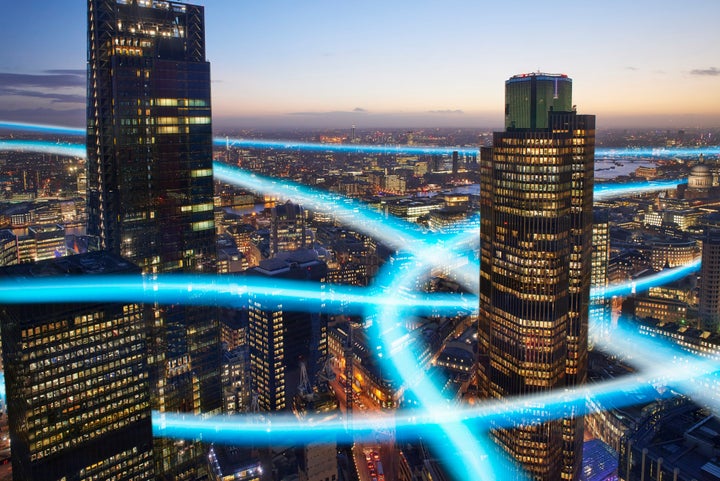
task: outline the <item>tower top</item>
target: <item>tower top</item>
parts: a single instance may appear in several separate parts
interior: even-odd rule
[[[569,112],[573,111],[572,96],[572,79],[565,74],[536,72],[514,75],[505,82],[505,96],[506,100],[505,113],[505,129],[543,129],[548,127],[548,115],[550,111]]]

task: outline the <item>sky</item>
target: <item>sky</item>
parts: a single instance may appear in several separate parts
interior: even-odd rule
[[[505,80],[515,74],[529,72],[565,73],[573,79],[573,99],[580,113],[597,114],[599,128],[622,127],[720,127],[720,2],[712,0],[687,0],[527,1],[490,2],[479,0],[367,0],[360,2],[321,0],[199,0],[190,3],[205,5],[207,58],[211,62],[214,128],[321,127],[455,127],[502,128]],[[0,27],[0,119],[79,126],[84,124],[86,45],[86,2],[81,0],[4,2]]]

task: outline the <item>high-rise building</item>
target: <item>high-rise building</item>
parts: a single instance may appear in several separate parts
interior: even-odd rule
[[[717,333],[720,329],[720,230],[708,228],[702,244],[702,262],[700,283],[699,308],[699,315],[702,329]]]
[[[567,76],[537,73],[514,76],[506,82],[506,131],[494,133],[492,148],[483,148],[481,152],[481,257],[479,337],[482,355],[479,372],[483,393],[495,398],[541,392],[584,383],[587,369],[587,340],[591,253],[595,117],[574,113],[571,104],[571,81]],[[578,479],[581,469],[583,422],[570,408],[563,419],[537,424],[531,409],[527,420],[508,430],[495,430],[494,435],[501,446],[518,460],[533,480]]]
[[[506,82],[505,129],[541,129],[549,127],[549,118],[547,114],[552,111],[567,112],[572,111],[572,80],[565,75],[534,73],[515,75]]]
[[[98,237],[101,248],[133,260],[146,275],[214,270],[216,244],[213,209],[213,190],[210,67],[205,58],[204,7],[170,1],[148,0],[88,0],[88,82],[87,129],[88,234]],[[217,321],[210,307],[153,306],[150,340],[151,407],[161,411],[220,412],[222,401],[220,377],[221,354]],[[203,448],[197,443],[182,443],[159,439],[155,444],[156,470],[159,478],[192,477],[198,466],[205,466]]]
[[[212,142],[210,94],[210,65],[205,59],[204,23],[203,7],[168,1],[146,0],[88,0],[88,110],[87,114],[88,192],[88,234],[100,236],[102,247],[132,260],[147,273],[167,272],[193,268],[214,255],[215,245],[213,211]]]
[[[302,206],[289,201],[285,203],[277,205],[271,209],[271,234],[270,238],[271,250],[271,255],[276,255],[282,251],[290,251],[307,248],[311,243],[309,232],[307,228],[307,213]]]
[[[0,316],[11,444],[13,479],[34,480],[88,480],[93,479],[154,480],[149,378],[147,359],[147,324],[144,306],[132,303],[87,303],[74,304],[9,304],[0,306]],[[97,279],[109,275],[140,275],[139,268],[119,257],[103,251],[1,268],[0,277],[18,281],[59,276],[85,276]]]
[[[610,246],[609,211],[605,209],[595,209],[593,213],[591,269],[591,287],[595,293],[590,301],[589,318],[590,322],[595,324],[590,334],[592,339],[605,338],[609,333],[611,325],[611,307],[610,300],[605,298],[605,290],[608,284],[608,269],[610,253]]]
[[[273,411],[290,410],[293,399],[301,389],[310,389],[311,385],[303,386],[303,363],[310,383],[320,369],[327,353],[327,319],[320,312],[304,312],[288,309],[282,299],[258,299],[250,292],[248,312],[249,322],[248,330],[251,388],[258,397],[258,407],[263,411]],[[249,275],[262,276],[268,279],[286,279],[324,282],[328,266],[318,259],[312,250],[299,250],[262,261],[259,266],[248,270]]]

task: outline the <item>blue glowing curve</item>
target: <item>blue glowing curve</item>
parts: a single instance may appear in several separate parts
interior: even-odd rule
[[[411,251],[417,258],[427,258],[437,266],[445,265],[449,259],[454,257],[446,250],[442,244],[436,243],[433,234],[405,221],[392,217],[387,217],[356,200],[343,197],[333,193],[316,190],[290,181],[265,177],[217,162],[213,166],[216,179],[257,192],[264,192],[292,200],[310,209],[333,214],[340,222],[374,238],[395,249]],[[457,272],[471,291],[477,293],[479,286],[479,277],[466,269]]]
[[[454,152],[464,155],[479,155],[478,147],[456,146],[419,146],[368,144],[330,144],[285,140],[268,140],[218,137],[213,139],[214,144],[220,146],[228,145],[239,148],[252,149],[264,149],[323,152],[374,154],[413,155],[450,155]],[[720,155],[720,146],[706,146],[702,147],[644,148],[608,148],[596,147],[594,156],[599,159],[606,158],[621,158],[625,157],[640,158],[676,158],[695,157],[701,155]],[[4,121],[0,121],[0,129],[36,132],[46,134],[75,135],[85,136],[86,129],[46,124],[34,124]]]
[[[86,135],[86,129],[73,127],[44,124],[25,123],[19,122],[0,121],[0,129],[35,132],[45,134],[73,135],[84,136]]]
[[[414,438],[424,433],[433,438],[440,428],[458,450],[469,449],[464,459],[466,467],[454,470],[455,474],[466,480],[469,474],[478,479],[498,479],[490,466],[491,445],[480,432],[487,428],[489,420],[493,420],[493,425],[502,426],[512,426],[517,418],[514,414],[513,405],[521,415],[523,408],[542,401],[533,397],[524,397],[517,400],[504,400],[498,407],[494,417],[484,417],[475,413],[462,419],[440,419],[438,412],[448,412],[440,408],[443,402],[435,385],[427,377],[423,375],[412,354],[412,349],[398,348],[398,341],[407,342],[408,333],[384,322],[379,322],[381,318],[388,319],[388,314],[397,314],[405,302],[384,302],[369,304],[365,295],[357,292],[337,292],[339,297],[348,296],[345,300],[352,298],[355,306],[360,310],[364,310],[369,317],[378,321],[374,323],[375,337],[380,343],[379,347],[387,353],[386,366],[399,374],[402,381],[417,387],[423,409],[413,413],[412,421],[408,432],[402,422],[395,427],[401,438],[406,433]],[[177,297],[181,291],[188,302],[202,302],[198,300],[209,296],[214,299],[237,296],[239,292],[237,285],[221,286],[214,282],[207,284],[204,280],[194,279],[191,284],[181,284],[167,283],[163,278],[163,282],[144,284],[142,288],[126,286],[137,294],[134,300],[151,298],[157,300],[161,294],[174,293],[169,295],[177,302]],[[386,275],[391,281],[388,285],[397,288],[397,283],[404,284],[410,282],[430,265],[438,265],[437,261],[428,261],[428,254],[437,253],[438,247],[431,242],[440,240],[440,237],[424,233],[403,223],[393,226],[392,230],[402,235],[414,245],[419,246],[412,249],[412,254],[418,263],[415,267],[396,269]],[[664,365],[661,373],[651,370],[660,363],[642,366],[645,377],[652,374],[652,378],[646,383],[661,382],[678,384],[682,388],[694,391],[688,384],[690,379],[716,372],[716,361],[708,362],[698,361],[692,357],[673,352],[671,359],[685,359],[684,363],[672,372],[680,372],[681,379],[669,377],[668,370]],[[643,279],[634,283],[612,286],[603,290],[605,296],[649,287],[652,282],[665,282],[686,274],[697,267],[699,263],[663,273],[652,279]],[[198,431],[177,433],[183,429],[183,419],[168,413],[153,413],[153,422],[156,432],[170,436],[176,435],[194,438],[198,437]],[[24,149],[80,156],[84,156],[84,146],[48,146],[47,143],[13,143],[13,141],[1,141],[0,150],[18,149],[20,145]],[[626,400],[624,389],[619,386],[624,380],[593,386],[584,386],[582,390],[585,396],[598,396],[605,395],[619,398],[616,403]],[[304,424],[298,429],[299,425],[294,419],[286,426],[277,423],[281,418],[273,417],[270,424],[262,427],[269,436],[273,433],[280,434],[285,442],[289,435],[313,431]],[[306,308],[316,302],[325,302],[315,294],[308,293],[308,289],[286,285],[280,287],[258,286],[253,287],[266,290],[264,295],[270,295],[274,292],[282,291],[284,295],[294,298],[298,297],[312,299],[311,304],[304,303]],[[566,406],[570,403],[577,403],[580,410],[584,410],[584,397],[572,399],[571,393],[563,392],[562,394],[550,393],[547,402],[549,407],[546,412],[557,415],[563,411],[559,406]],[[654,149],[644,153],[638,150],[624,155],[651,156],[667,156],[698,155],[702,153],[717,154],[717,149],[711,148],[693,151],[689,149],[681,150]],[[271,185],[256,186],[263,190],[269,186],[274,193],[279,190],[295,198],[300,190],[303,196],[314,196],[323,194],[284,182],[278,187],[278,181],[270,181]],[[356,422],[348,436],[363,435],[363,428],[368,435],[377,428],[377,422],[386,422],[383,417],[383,421],[373,420],[375,425],[365,428]],[[357,213],[364,210],[362,206],[354,205],[346,212],[352,212],[356,215],[344,220],[352,227],[358,227]],[[433,296],[420,296],[416,292],[409,303],[415,308],[420,300],[429,304],[440,299]],[[459,268],[464,260],[465,268],[460,270],[477,274],[477,263],[468,262],[461,256]],[[362,224],[379,222],[388,223],[387,218],[362,217]],[[227,433],[230,428],[225,424],[212,427],[216,433]],[[612,187],[605,185],[598,195],[611,197]],[[308,149],[327,150],[327,145],[307,144]],[[443,247],[443,252],[452,256],[444,259],[457,258],[452,247],[448,248]],[[247,173],[230,172],[235,182],[238,177],[254,176]],[[452,299],[444,299],[447,303],[442,308],[457,309]],[[650,188],[661,189],[673,188],[677,183],[658,186],[646,186]],[[647,347],[651,342],[644,338],[633,346],[637,352],[639,343]],[[231,438],[225,437],[225,442],[238,442],[237,431]],[[281,143],[272,148],[298,148],[289,144]],[[619,190],[630,186],[618,186],[615,195],[623,195],[628,192]],[[608,152],[614,156],[623,154],[624,148]],[[418,422],[418,416],[430,416],[427,423]],[[383,152],[388,152],[387,147],[373,146],[357,146],[361,148],[367,147],[381,148]],[[344,425],[332,427],[333,432],[340,428],[340,432],[344,432]],[[429,151],[423,148],[421,153],[440,153],[440,150]],[[629,382],[634,386],[640,379],[636,376]],[[384,298],[396,293],[388,289]],[[463,242],[467,241],[468,233],[463,233]],[[203,435],[207,441],[211,436],[211,432]],[[657,346],[651,346],[657,356]],[[704,369],[700,374],[694,375],[699,369]],[[451,152],[458,149],[452,148],[444,152]],[[499,459],[493,455],[492,461],[495,462]],[[72,150],[58,150],[62,147],[68,148]],[[323,428],[332,426],[322,423]],[[492,403],[482,405],[490,408]],[[389,153],[400,153],[400,149]],[[467,302],[462,309],[467,310]],[[562,396],[561,400],[557,401],[557,396]],[[638,191],[636,185],[632,191]],[[487,455],[478,456],[479,452]],[[202,423],[209,422],[203,418]],[[473,298],[471,305],[477,300]],[[432,308],[440,308],[438,304]],[[389,318],[399,318],[393,315]],[[19,128],[17,124],[12,128]]]
[[[625,183],[618,184],[614,183],[603,183],[595,185],[594,190],[594,200],[606,200],[612,198],[642,194],[667,190],[673,190],[682,184],[686,184],[688,180],[670,180],[668,181],[656,181]]]
[[[363,314],[367,306],[404,305],[411,303],[414,312],[420,315],[431,314],[442,314],[455,315],[461,312],[473,312],[476,308],[478,299],[471,295],[458,296],[445,293],[421,294],[409,301],[398,297],[380,296],[378,290],[342,285],[328,285],[326,290],[318,290],[315,285],[306,282],[247,276],[238,277],[234,276],[165,274],[149,277],[137,275],[103,276],[100,284],[96,278],[90,279],[86,276],[71,277],[15,278],[0,281],[0,303],[11,304],[67,302],[127,302],[173,304],[210,305],[237,308],[243,305],[247,294],[252,293],[254,298],[270,302],[276,301],[291,310],[323,310],[327,312],[343,312],[347,314]]]
[[[390,373],[399,384],[412,391],[421,405],[421,411],[432,412],[441,412],[448,409],[449,405],[437,385],[426,373],[424,367],[417,362],[423,357],[417,351],[418,344],[414,334],[405,327],[403,320],[414,313],[397,305],[389,306],[368,306],[367,316],[371,338],[380,342],[378,346],[368,346],[376,349],[376,357],[382,366],[385,373]],[[427,433],[423,439],[430,444],[440,453],[448,451],[447,441],[465,462],[452,463],[447,466],[457,479],[477,479],[491,481],[502,479],[499,475],[512,469],[504,456],[498,456],[495,445],[488,437],[484,429],[472,429],[464,422],[445,422],[435,424],[435,430],[440,436]],[[395,297],[404,295],[412,299],[418,295],[413,284],[428,269],[428,262],[424,259],[414,258],[385,264],[375,279],[375,285],[383,289],[385,295]],[[458,235],[457,239],[462,242],[462,235]]]
[[[86,157],[86,150],[84,144],[77,144],[55,143],[46,141],[34,140],[0,140],[0,151],[24,151],[68,156],[75,157]]]
[[[636,353],[632,360],[648,366],[641,371],[610,381],[569,389],[497,400],[488,400],[475,407],[461,406],[436,410],[421,409],[395,412],[394,416],[380,415],[354,419],[352,432],[345,432],[345,422],[337,419],[319,422],[308,422],[299,429],[297,418],[291,414],[276,414],[269,418],[249,415],[228,415],[212,417],[178,413],[153,413],[153,430],[159,435],[183,439],[200,436],[208,442],[257,442],[257,436],[266,436],[268,443],[281,443],[289,437],[297,442],[312,442],[321,434],[334,433],[344,440],[358,440],[375,441],[373,430],[395,428],[397,439],[412,440],[425,433],[432,433],[435,426],[448,424],[469,423],[479,426],[485,426],[491,423],[500,427],[512,427],[516,420],[524,416],[527,408],[547,408],[538,416],[541,421],[554,419],[553,413],[561,412],[564,405],[575,404],[582,413],[586,413],[585,400],[591,399],[620,408],[637,404],[636,398],[626,394],[640,392],[658,395],[655,386],[681,386],[709,379],[717,380],[720,372],[717,359],[700,359],[683,351],[676,346],[620,328],[618,332],[603,343],[603,348],[626,357],[628,351]],[[717,410],[720,404],[716,401],[713,407]],[[617,344],[629,350],[617,349]]]
[[[612,284],[606,287],[596,288],[591,291],[591,297],[599,297],[610,298],[616,296],[624,296],[649,290],[651,287],[663,285],[673,282],[700,270],[702,260],[698,259],[684,265],[670,269],[666,269],[657,273],[622,283]]]

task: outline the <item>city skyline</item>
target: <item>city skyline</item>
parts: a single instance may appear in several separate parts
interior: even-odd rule
[[[601,6],[555,3],[551,6],[522,2],[512,9],[460,1],[440,7],[428,3],[363,4],[363,8],[319,2],[301,5],[270,2],[255,4],[219,0],[192,2],[205,6],[208,26],[207,55],[213,66],[214,128],[323,127],[441,127],[445,126],[495,128],[501,125],[502,83],[510,75],[537,70],[568,74],[579,83],[574,96],[580,110],[596,112],[599,128],[640,126],[678,128],[714,126],[720,123],[720,70],[713,47],[720,38],[712,23],[720,11],[715,3],[635,2],[630,5],[613,2]],[[37,1],[8,5],[0,25],[4,43],[17,46],[0,52],[0,119],[82,126],[84,115],[86,51],[83,2],[41,4]],[[25,19],[32,18],[35,28],[27,29]]]

